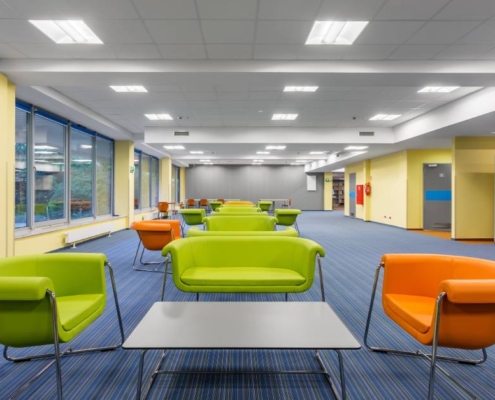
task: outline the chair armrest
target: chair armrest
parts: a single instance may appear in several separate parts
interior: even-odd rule
[[[463,279],[461,280],[446,280],[442,282],[439,287],[439,292],[445,292],[449,301],[453,303],[473,304],[486,303],[495,303],[495,280],[483,279],[478,280],[474,279],[472,280]]]
[[[46,295],[46,291],[49,290],[54,291],[53,284],[49,278],[43,277],[2,277],[0,280],[0,301],[38,301],[43,299]]]

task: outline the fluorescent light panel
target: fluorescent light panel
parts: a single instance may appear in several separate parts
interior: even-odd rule
[[[260,163],[264,162],[264,160],[253,160],[253,163]]]
[[[29,20],[29,22],[35,26],[56,43],[61,44],[101,44],[103,43],[89,27],[82,20]]]
[[[135,86],[110,86],[110,88],[117,92],[126,92],[141,93],[148,92],[146,88],[144,86],[140,86],[139,85]]]
[[[385,114],[378,114],[368,120],[372,121],[377,120],[390,121],[400,117],[402,115],[395,115],[389,114],[391,115]]]
[[[284,92],[315,92],[318,88],[318,86],[287,86],[284,88]]]
[[[262,155],[267,155],[271,153],[267,151],[257,151],[256,155],[257,154]]]
[[[419,90],[418,93],[448,93],[453,91],[459,88],[458,86],[451,86],[447,87],[425,87]]]
[[[312,29],[305,44],[308,45],[351,45],[357,38],[368,24],[368,21],[315,21]]]
[[[168,150],[184,150],[185,148],[184,146],[180,145],[164,145],[163,147]]]
[[[287,147],[286,146],[278,145],[268,145],[267,147],[266,145],[266,150],[283,150]]]
[[[307,160],[296,160],[296,163],[306,163],[309,161]]]
[[[57,147],[46,145],[36,145],[33,147],[37,150],[54,150],[58,149]]]
[[[272,119],[273,120],[294,120],[297,118],[298,114],[273,114]]]
[[[313,155],[318,155],[323,154],[326,152],[322,151],[313,151],[308,154]]]
[[[146,117],[151,120],[173,120],[173,118],[168,114],[144,114],[145,116]]]
[[[199,161],[202,162],[207,163],[212,161],[208,159],[209,160],[204,159]]]
[[[190,151],[190,154],[204,154],[204,152],[202,151]]]
[[[344,149],[345,150],[363,150],[368,148],[370,146],[349,146]]]

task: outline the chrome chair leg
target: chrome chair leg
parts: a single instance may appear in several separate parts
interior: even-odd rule
[[[142,241],[140,240],[139,244],[138,242],[138,247],[135,254],[132,266],[134,270],[138,271],[151,272],[157,272],[161,273],[163,271],[159,270],[160,267],[164,262],[165,261],[143,262],[144,250],[145,250],[144,245],[141,251],[141,255],[139,261],[141,265],[156,265],[155,269],[141,268],[136,266],[136,260]]]
[[[325,295],[323,277],[321,262],[321,259],[319,254],[317,254],[317,259],[319,271],[320,284],[320,288],[321,292],[322,302],[325,302]]]

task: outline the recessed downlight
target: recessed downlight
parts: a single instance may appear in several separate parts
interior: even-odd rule
[[[318,86],[288,86],[284,87],[284,92],[315,92],[318,88]]]
[[[168,114],[144,114],[146,118],[147,118],[150,120],[173,120],[173,118]]]
[[[444,87],[425,87],[419,90],[418,93],[449,93],[459,88],[459,86],[446,86]]]
[[[93,31],[81,20],[29,20],[29,22],[35,26],[56,43],[61,44],[101,44],[103,43]]]
[[[368,119],[371,121],[377,120],[390,121],[400,117],[402,115],[384,114],[378,114]]]
[[[357,38],[368,24],[368,21],[315,21],[315,22],[305,44],[308,45],[351,45]]]
[[[123,92],[140,93],[144,93],[149,91],[143,86],[135,85],[137,86],[110,86],[110,88],[117,92]]]
[[[363,150],[368,148],[370,146],[349,146],[344,149],[345,150]]]
[[[180,145],[164,145],[163,147],[168,150],[184,150],[185,148],[184,146]]]
[[[298,114],[273,114],[272,119],[273,120],[294,120],[297,118]]]

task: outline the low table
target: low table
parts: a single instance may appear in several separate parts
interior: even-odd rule
[[[323,302],[156,302],[121,347],[125,349],[141,349],[139,366],[136,399],[141,399],[144,360],[148,350],[157,349],[164,350],[161,359],[156,366],[144,391],[143,399],[146,398],[157,374],[192,373],[213,373],[208,371],[160,370],[167,349],[224,349],[247,350],[251,349],[296,350],[316,350],[316,357],[322,369],[318,370],[288,371],[219,371],[215,373],[244,373],[263,374],[268,373],[325,374],[333,393],[337,399],[341,398],[317,350],[334,350],[338,354],[342,399],[346,397],[343,357],[340,350],[360,349],[360,345],[327,303]]]

